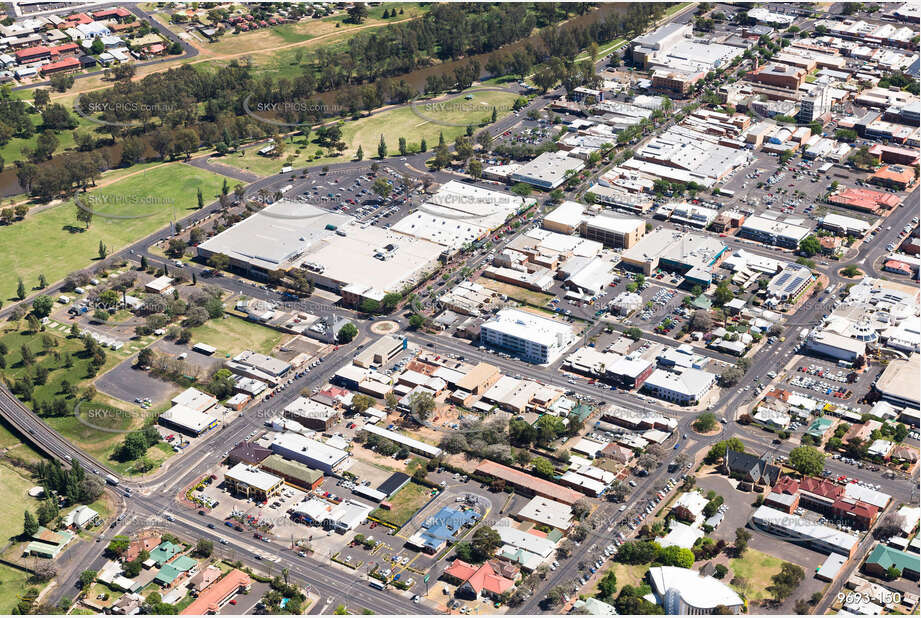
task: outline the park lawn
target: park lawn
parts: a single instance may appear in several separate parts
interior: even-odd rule
[[[8,165],[17,160],[27,160],[23,153],[23,148],[27,147],[31,149],[35,149],[42,122],[41,113],[29,114],[30,121],[36,129],[35,133],[29,138],[13,138],[0,148],[0,156]],[[78,124],[74,129],[66,129],[53,131],[60,142],[55,152],[60,153],[74,148],[75,142],[73,135],[74,131],[82,133],[93,133],[97,138],[101,136],[95,133],[95,129],[99,128],[99,125],[71,111],[71,115]],[[72,104],[68,109],[72,111]]]
[[[0,486],[6,498],[0,506],[0,538],[3,544],[22,533],[24,511],[28,508],[33,510],[39,505],[39,501],[29,496],[27,491],[38,484],[26,471],[13,466],[4,461],[0,465]]]
[[[519,95],[502,91],[479,91],[475,87],[449,98],[437,101],[438,105],[445,104],[449,108],[426,107],[431,104],[421,101],[414,103],[415,111],[408,105],[383,111],[354,120],[345,121],[342,126],[343,140],[348,146],[341,155],[330,156],[313,141],[306,142],[302,135],[285,139],[285,151],[280,157],[265,157],[257,154],[254,147],[215,160],[265,176],[278,173],[283,166],[290,165],[296,168],[354,160],[360,144],[364,153],[364,158],[369,160],[377,156],[377,149],[382,134],[388,148],[388,156],[398,156],[399,137],[405,137],[410,151],[417,151],[422,138],[426,140],[429,151],[433,151],[438,144],[440,133],[449,144],[457,137],[465,134],[467,125],[473,125],[475,129],[484,123],[490,123],[493,106],[499,119],[512,112],[512,106]],[[470,92],[474,98],[468,101],[463,97]]]
[[[28,583],[29,577],[29,573],[9,566],[5,564],[0,564],[0,612],[9,615],[21,599],[22,595],[31,587]],[[22,520],[21,513],[18,522],[21,526]]]
[[[113,252],[164,227],[173,219],[184,217],[197,207],[196,192],[201,187],[207,204],[218,196],[225,177],[211,172],[177,162],[158,166],[80,196],[81,202],[96,212],[89,229],[76,220],[76,204],[70,200],[29,216],[25,220],[0,228],[0,244],[4,249],[0,254],[0,298],[14,300],[18,277],[22,278],[28,288],[36,284],[39,274],[44,274],[49,282],[60,280],[70,272],[87,266],[97,259],[100,240]],[[137,217],[128,219],[106,218],[103,214]]]
[[[632,565],[614,563],[612,568],[607,570],[614,572],[616,577],[618,590],[622,589],[626,584],[635,587],[645,584],[645,574],[649,568],[650,564]],[[598,589],[598,583],[600,576],[591,589],[589,596],[597,596],[599,592]]]
[[[122,476],[133,476],[138,474],[133,470],[135,462],[131,461],[124,462],[116,460],[114,456],[115,450],[124,441],[125,432],[118,432],[106,431],[90,426],[73,416],[53,417],[44,419],[47,424],[95,459]],[[152,472],[168,457],[159,444],[148,449],[148,458],[155,464],[153,469],[145,474]],[[135,428],[143,427],[143,422],[138,422]]]
[[[280,343],[282,337],[281,333],[265,326],[227,314],[224,318],[210,320],[201,326],[191,328],[193,343],[208,343],[218,349],[218,354],[233,356],[247,349],[268,354]]]
[[[357,32],[371,32],[388,24],[418,16],[426,12],[419,3],[385,3],[375,7],[369,7],[369,17],[359,25],[347,23],[348,14],[344,11],[319,19],[307,18],[296,23],[236,34],[231,32],[224,35],[216,42],[204,46],[205,56],[237,55],[241,53],[253,53],[251,58],[256,71],[274,71],[270,68],[277,65],[272,60],[279,53],[285,57],[293,57],[292,51],[297,48],[312,48],[313,44],[302,46],[296,44],[305,43],[320,38],[324,46],[336,43],[341,43],[353,37]],[[392,19],[382,19],[383,10],[395,7],[403,8],[404,14]],[[275,49],[285,45],[293,46],[282,50]],[[290,75],[299,74],[302,69],[299,69]],[[309,56],[305,53],[303,57],[309,61]]]
[[[517,286],[485,277],[481,277],[475,282],[517,301],[537,307],[543,308],[554,296]]]
[[[369,516],[392,524],[399,527],[403,526],[415,515],[417,511],[431,499],[431,488],[414,482],[410,482],[393,496],[389,500],[392,509],[387,510],[380,507],[371,512]]]
[[[27,331],[7,330],[0,335],[0,341],[9,349],[5,357],[7,364],[6,369],[0,370],[0,374],[10,380],[18,378],[28,369],[22,364],[22,346],[27,345],[34,355],[36,366],[44,366],[50,371],[46,384],[34,386],[34,398],[39,401],[50,400],[60,396],[62,382],[66,380],[79,389],[90,379],[88,371],[91,358],[84,353],[84,345],[81,340],[68,338],[65,331],[57,331],[47,327],[45,332],[34,333]],[[106,361],[99,373],[103,373],[117,364],[119,360],[113,351],[106,349]],[[50,335],[57,346],[45,351],[42,344],[44,334]],[[65,367],[65,354],[71,354],[72,368]],[[61,357],[60,361],[55,360],[53,352],[58,352]],[[20,326],[25,326],[24,320]]]
[[[729,566],[732,572],[725,577],[728,582],[734,577],[743,577],[747,582],[744,588],[732,586],[737,592],[744,594],[749,601],[756,601],[770,597],[766,589],[771,583],[771,577],[780,572],[783,560],[768,554],[749,548],[747,548],[742,558],[731,559]]]

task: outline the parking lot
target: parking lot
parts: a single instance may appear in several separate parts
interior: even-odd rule
[[[389,168],[383,168],[376,174],[368,170],[351,170],[323,175],[307,179],[294,185],[285,193],[288,198],[307,203],[332,211],[336,211],[356,217],[358,222],[387,228],[406,214],[412,207],[413,199],[418,193],[408,187],[403,187],[398,175]],[[391,193],[386,196],[379,196],[373,189],[376,178],[383,178],[391,183]]]
[[[680,331],[686,321],[692,313],[691,309],[683,308],[682,304],[686,294],[672,288],[660,286],[656,278],[651,285],[648,278],[647,283],[636,292],[642,296],[643,302],[640,310],[624,321],[624,325],[635,326],[663,335],[672,335]],[[663,275],[669,282],[668,275]]]
[[[852,409],[861,413],[868,408],[857,403],[871,390],[873,384],[882,371],[881,367],[873,366],[863,371],[857,372],[827,360],[810,357],[797,357],[784,382],[784,387],[838,407],[845,403]]]

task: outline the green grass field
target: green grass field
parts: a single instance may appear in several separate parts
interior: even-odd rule
[[[389,501],[392,506],[390,510],[378,508],[370,513],[370,517],[385,521],[399,527],[407,523],[415,514],[431,498],[431,489],[415,482],[410,482],[393,496]]]
[[[26,472],[2,462],[0,466],[0,485],[6,498],[0,505],[0,538],[4,544],[9,540],[22,534],[23,514],[27,507],[33,510],[38,505],[38,501],[28,496],[28,490],[35,486],[36,482],[28,476]]]
[[[783,561],[771,555],[749,548],[741,559],[734,559],[730,561],[731,574],[726,577],[727,583],[734,577],[742,577],[747,581],[744,587],[733,587],[738,592],[744,594],[749,601],[756,601],[770,597],[766,589],[771,583],[771,577],[780,572]]]
[[[282,334],[265,326],[230,315],[223,319],[210,320],[201,326],[190,328],[193,334],[192,341],[196,343],[202,342],[218,348],[217,354],[235,355],[244,350],[248,349],[267,354],[280,343]]]
[[[649,568],[649,564],[633,565],[614,563],[612,568],[607,570],[614,572],[616,577],[618,590],[620,590],[623,586],[628,585],[635,587],[645,583],[644,577]],[[593,586],[589,596],[598,596],[598,586],[597,581]]]
[[[37,284],[39,274],[44,274],[49,282],[59,280],[72,271],[85,267],[98,258],[98,247],[100,240],[113,252],[167,225],[172,218],[181,218],[197,207],[196,190],[201,187],[207,203],[218,197],[224,177],[216,174],[176,162],[125,178],[110,185],[80,196],[81,202],[96,213],[88,231],[76,218],[77,205],[71,200],[29,216],[24,220],[0,229],[0,287],[0,299],[11,299],[16,292],[17,280],[20,276],[28,289]],[[109,218],[105,217],[138,217],[134,218]]]
[[[497,117],[501,118],[512,111],[512,105],[519,95],[501,91],[478,91],[474,88],[433,104],[421,101],[414,104],[416,112],[408,106],[388,110],[355,120],[345,121],[342,127],[344,141],[348,146],[342,155],[329,157],[323,149],[312,141],[306,142],[302,136],[286,140],[284,154],[275,158],[259,156],[254,148],[214,160],[262,175],[276,174],[285,165],[300,167],[353,160],[360,144],[366,160],[376,157],[378,145],[382,134],[387,145],[389,157],[399,155],[398,145],[400,137],[405,137],[410,151],[418,148],[423,137],[430,152],[437,146],[440,133],[449,144],[457,137],[465,134],[467,125],[472,124],[475,129],[482,123],[490,121],[493,107],[497,109]],[[474,96],[469,101],[463,97],[470,93]]]
[[[6,368],[0,371],[0,375],[10,380],[18,379],[28,370],[34,375],[35,370],[22,364],[22,346],[26,345],[35,357],[35,365],[44,367],[50,371],[46,384],[34,386],[34,399],[41,401],[49,400],[62,396],[61,387],[64,379],[78,387],[89,378],[88,370],[91,358],[84,353],[84,345],[80,340],[67,338],[64,332],[48,329],[44,332],[33,333],[8,329],[0,335],[0,341],[9,349],[5,356]],[[106,362],[100,372],[102,374],[120,361],[113,352],[107,351]],[[57,345],[46,350],[43,344],[44,335],[50,335],[51,341]],[[66,367],[66,354],[71,355],[72,367]],[[60,361],[55,357],[55,353],[60,354]],[[25,321],[20,326],[25,329]]]
[[[36,128],[36,132],[29,138],[14,138],[0,147],[0,155],[8,166],[17,160],[27,160],[23,153],[23,148],[35,149],[40,128],[43,124],[40,112],[29,116],[32,123]],[[80,133],[90,133],[98,138],[103,136],[95,132],[99,125],[75,113],[71,113],[72,117],[78,122],[76,129],[54,131],[59,143],[54,153],[60,153],[66,150],[74,148],[75,142],[73,134],[75,130]]]
[[[27,463],[36,463],[45,458],[42,454],[32,446],[25,441],[7,425],[5,420],[0,423],[0,449],[6,449],[7,456],[22,460]]]
[[[28,583],[29,578],[29,574],[25,572],[0,563],[0,611],[9,615],[27,589],[31,587]],[[22,516],[20,513],[19,522],[21,524]]]
[[[7,380],[15,380],[29,370],[33,376],[35,369],[22,365],[21,345],[27,345],[36,357],[35,366],[43,366],[50,371],[46,384],[34,386],[33,398],[38,401],[50,401],[65,397],[60,387],[65,379],[80,389],[89,382],[88,373],[90,358],[84,354],[82,341],[75,339],[69,339],[61,332],[49,329],[44,333],[27,333],[8,330],[0,337],[0,341],[9,349],[5,357],[8,366],[0,372]],[[125,432],[142,427],[145,421],[155,411],[144,411],[130,403],[116,407],[101,401],[83,402],[78,406],[76,397],[67,400],[67,415],[43,419],[53,428],[101,462],[124,474],[129,474],[133,462],[120,462],[110,459],[115,447],[123,441]],[[0,446],[10,445],[13,454],[27,461],[35,460],[41,456],[28,445],[18,444],[20,439],[4,428],[0,435]],[[148,457],[157,465],[173,454],[171,449],[164,450],[160,444],[149,449]],[[113,367],[122,360],[109,350],[101,374]],[[44,334],[49,334],[58,345],[46,351],[41,343]],[[74,365],[66,367],[65,357],[69,353]],[[54,357],[56,351],[60,356],[60,361]]]

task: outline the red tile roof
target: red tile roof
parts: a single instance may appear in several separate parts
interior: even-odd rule
[[[120,7],[101,10],[92,14],[97,19],[103,19],[115,17],[126,17],[130,14],[128,10]]]
[[[249,575],[235,568],[221,579],[207,587],[193,602],[182,611],[180,615],[204,615],[210,613],[216,613],[220,608],[221,602],[241,587],[249,586],[252,581]]]
[[[902,201],[899,197],[893,194],[866,189],[849,187],[829,197],[829,202],[851,207],[875,212],[882,207],[891,208],[897,207]]]
[[[24,58],[29,58],[52,53],[52,48],[45,46],[35,46],[22,49],[15,52],[15,55],[18,60],[22,60]]]
[[[77,68],[81,66],[80,62],[77,58],[71,57],[67,57],[55,62],[44,65],[40,68],[40,73],[46,73],[58,70],[63,70]]]
[[[87,24],[92,22],[93,20],[90,16],[85,13],[76,13],[66,17],[66,21],[75,23],[80,24]]]
[[[909,166],[888,165],[881,168],[874,174],[871,179],[877,179],[896,182],[905,185],[911,184],[914,178],[914,172]]]
[[[455,559],[455,561],[445,570],[445,574],[449,575],[461,581],[466,581],[470,579],[477,569],[473,566],[459,559]]]
[[[798,493],[799,489],[799,482],[788,476],[783,476],[779,478],[772,491],[775,493],[780,493],[794,495]]]
[[[834,502],[833,506],[833,510],[852,515],[857,518],[872,521],[876,516],[879,510],[876,506],[868,504],[858,500],[845,500],[839,499]]]
[[[823,479],[819,479],[811,477],[804,477],[799,484],[799,489],[810,493],[834,500],[838,498],[843,493],[844,488],[830,481]]]
[[[456,558],[452,565],[444,572],[468,584],[478,593],[484,590],[492,594],[499,595],[505,592],[514,586],[513,581],[498,574],[488,562],[477,568]]]
[[[75,43],[71,42],[69,43],[65,43],[52,48],[51,49],[52,53],[69,53],[78,51],[81,48]]]

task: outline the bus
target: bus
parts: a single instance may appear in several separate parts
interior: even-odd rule
[[[381,590],[385,590],[386,588],[386,584],[376,579],[371,579],[369,583],[370,586],[376,589]]]
[[[720,194],[727,197],[734,197],[735,193],[735,192],[730,190],[721,188],[719,191]]]

